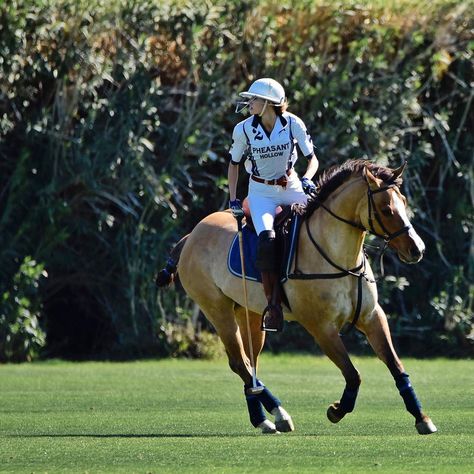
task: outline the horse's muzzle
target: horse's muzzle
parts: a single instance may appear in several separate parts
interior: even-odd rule
[[[414,264],[419,262],[423,257],[425,250],[425,245],[423,241],[412,227],[405,236],[404,244],[397,246],[396,249],[399,257],[402,262],[409,264]]]
[[[420,240],[423,245],[418,245],[414,244],[409,247],[406,251],[398,250],[398,255],[401,261],[408,264],[415,264],[419,262],[423,258],[425,247],[423,243],[420,238]]]
[[[405,263],[410,264],[415,264],[419,262],[423,257],[424,252],[417,248],[413,248],[415,249],[410,249],[409,255],[404,255],[400,252],[398,253],[400,260],[401,260]]]

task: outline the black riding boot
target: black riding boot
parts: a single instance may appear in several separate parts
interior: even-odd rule
[[[275,232],[273,231],[264,231],[259,234],[257,253],[257,267],[261,271],[263,287],[268,304],[263,313],[262,318],[262,330],[272,332],[282,331],[284,321],[281,303],[281,298],[279,288],[278,268],[276,256],[276,249]]]
[[[281,304],[281,298],[279,288],[279,279],[277,273],[261,271],[261,273],[264,290],[268,303],[267,307],[266,307],[262,316],[262,324],[261,329],[268,332],[279,332],[283,330],[284,320]]]

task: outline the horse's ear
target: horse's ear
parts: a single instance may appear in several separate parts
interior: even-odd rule
[[[375,190],[380,188],[382,181],[374,176],[368,168],[366,165],[363,170],[363,175],[367,182],[370,188],[370,189]]]
[[[407,165],[407,161],[405,161],[400,167],[394,170],[393,170],[391,179],[394,181],[400,177],[404,171]]]

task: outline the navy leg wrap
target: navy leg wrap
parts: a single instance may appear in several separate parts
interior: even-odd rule
[[[251,387],[250,385],[244,385],[244,392],[246,400],[248,410],[251,424],[256,427],[266,419],[265,413],[264,413],[262,404],[259,399],[259,395],[247,394],[247,389]],[[257,386],[261,386],[261,383],[257,382]]]
[[[342,410],[346,413],[349,413],[353,411],[357,397],[359,389],[359,386],[355,389],[349,389],[346,387],[341,398],[339,407]]]
[[[404,372],[395,378],[396,385],[404,401],[407,411],[413,415],[417,420],[421,418],[421,405],[410,382],[409,375]]]
[[[277,398],[265,387],[262,393],[258,395],[261,402],[267,411],[271,413],[273,409],[278,407],[282,405],[279,399]],[[258,382],[259,385],[263,385],[259,380]]]
[[[263,391],[257,395],[247,394],[247,390],[252,386],[249,385],[244,385],[244,393],[245,395],[251,423],[255,428],[266,419],[263,407],[270,413],[275,408],[281,406],[280,400],[273,395],[268,388],[265,387]],[[261,381],[257,379],[257,387],[265,386]]]

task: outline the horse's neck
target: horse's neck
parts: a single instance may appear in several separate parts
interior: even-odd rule
[[[321,207],[310,217],[309,225],[311,234],[330,259],[342,267],[349,269],[355,267],[361,263],[362,255],[362,247],[365,233],[359,229],[337,219]],[[339,217],[355,223],[359,222],[360,205],[367,189],[359,178],[351,178],[326,199],[324,205]],[[302,231],[302,247],[306,249],[304,258],[321,261],[321,257],[311,242],[307,233]]]

